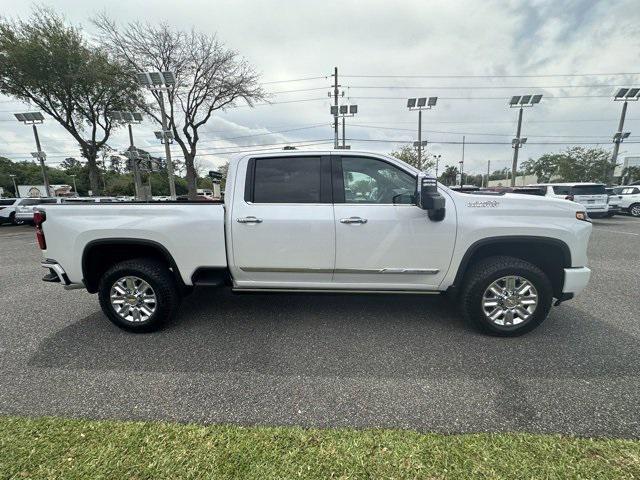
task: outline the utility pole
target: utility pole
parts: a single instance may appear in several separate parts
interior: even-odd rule
[[[47,197],[52,197],[52,195],[48,175],[44,162],[45,154],[42,150],[36,125],[35,122],[32,126],[37,149],[37,156],[39,160],[42,171],[45,189]]]
[[[76,177],[78,175],[74,174],[73,174],[69,176],[73,177],[71,178],[73,179],[74,193],[77,194]]]
[[[139,170],[139,162],[138,153],[136,148],[134,144],[132,129],[132,124],[128,122],[128,129],[130,145],[130,157],[134,176],[135,198],[137,199],[141,199],[141,178]]]
[[[536,94],[532,95],[512,96],[509,105],[510,108],[519,108],[516,137],[512,139],[512,146],[514,150],[511,173],[511,186],[514,187],[516,179],[518,156],[519,150],[526,142],[528,138],[521,138],[521,131],[523,112],[524,107],[531,107],[541,102],[542,96],[541,94]]]
[[[490,160],[488,160],[487,167],[487,176],[486,187],[488,187],[489,180],[490,174]]]
[[[339,135],[338,134],[338,100],[339,94],[338,73],[338,68],[337,65],[334,69],[334,105],[335,109],[334,120],[334,148],[337,149],[339,145],[338,144]]]
[[[462,147],[462,158],[460,164],[460,185],[462,188],[463,184],[463,173],[464,169],[465,149],[465,136],[463,136]]]
[[[172,200],[176,200],[176,194],[174,174],[172,159],[171,154],[170,141],[164,141],[165,148],[165,152],[168,174],[169,180],[169,184],[170,196]],[[165,112],[164,102],[164,98],[162,90],[158,90],[159,102],[161,113],[161,117],[163,133],[165,135],[165,139],[168,140],[167,133],[169,132]]]
[[[513,188],[515,185],[515,180],[517,169],[518,156],[519,150],[521,143],[520,144],[521,129],[523,113],[523,107],[520,107],[519,109],[517,129],[516,136],[513,142],[514,151],[512,164],[511,185]]]
[[[430,109],[436,105],[438,97],[421,97],[419,98],[409,98],[407,102],[407,108],[410,110],[418,110],[418,138],[417,142],[414,142],[414,146],[417,147],[417,168],[422,171],[422,151],[423,145],[421,132],[422,130],[422,109]]]
[[[435,158],[436,163],[435,166],[435,176],[437,182],[438,176],[438,172],[439,162],[441,157],[440,153],[439,155],[436,155]]]
[[[617,131],[613,138],[614,146],[612,156],[611,164],[611,168],[608,169],[605,181],[608,185],[609,184],[614,172],[617,161],[620,145],[625,137],[623,131],[626,114],[628,103],[627,101],[624,101]]]
[[[342,148],[344,149],[346,148],[345,131],[345,116],[342,116]]]
[[[9,175],[12,179],[14,188],[15,196],[16,198],[20,198],[20,195],[17,187],[15,178],[16,176],[15,174],[11,174]]]

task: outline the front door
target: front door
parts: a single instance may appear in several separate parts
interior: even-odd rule
[[[235,267],[234,276],[237,286],[242,287],[281,288],[294,287],[321,288],[331,283],[335,259],[335,237],[333,207],[331,203],[331,157],[295,155],[254,158],[248,160],[246,179],[237,182],[231,218],[232,252]]]
[[[344,155],[333,159],[334,201],[336,240],[336,260],[334,283],[357,289],[434,289],[439,285],[448,269],[453,251],[456,232],[456,215],[452,203],[445,194],[447,211],[444,221],[434,222],[429,219],[427,212],[415,205],[416,177],[390,161],[372,157]]]

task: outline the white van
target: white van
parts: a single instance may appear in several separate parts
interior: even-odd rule
[[[608,196],[604,184],[589,182],[574,182],[572,183],[555,183],[531,185],[542,188],[545,192],[545,196],[573,201],[582,205],[590,216],[595,218],[608,216],[609,211]]]

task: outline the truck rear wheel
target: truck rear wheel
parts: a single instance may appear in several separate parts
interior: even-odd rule
[[[460,301],[463,315],[468,322],[485,333],[498,336],[517,336],[533,330],[545,320],[550,310],[553,295],[551,282],[544,272],[535,265],[517,258],[505,256],[497,256],[484,259],[472,266],[466,274]]]
[[[103,311],[111,321],[119,327],[132,332],[147,332],[159,329],[174,313],[180,302],[179,291],[174,278],[167,266],[157,261],[150,259],[140,258],[125,261],[118,263],[107,270],[100,279],[98,290],[99,300]]]

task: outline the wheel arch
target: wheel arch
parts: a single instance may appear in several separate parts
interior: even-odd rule
[[[529,262],[541,268],[551,281],[555,298],[560,298],[564,283],[564,268],[571,268],[571,252],[567,244],[561,240],[547,237],[525,236],[499,236],[485,238],[477,241],[470,246],[464,255],[458,268],[452,288],[454,292],[460,289],[466,273],[472,265],[485,258],[498,255],[515,257]]]
[[[83,282],[90,293],[96,293],[101,276],[109,267],[118,262],[135,258],[153,258],[166,264],[182,289],[186,288],[175,260],[166,247],[156,241],[144,239],[120,238],[97,239],[88,242],[83,251],[81,262],[83,278]]]

